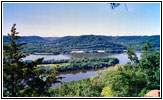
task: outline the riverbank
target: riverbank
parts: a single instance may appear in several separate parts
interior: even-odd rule
[[[45,74],[52,73],[55,67],[57,67],[57,71],[60,72],[66,72],[79,70],[88,69],[96,69],[106,67],[108,67],[119,63],[119,60],[117,58],[113,58],[97,57],[91,57],[89,58],[83,58],[77,59],[57,60],[46,60],[41,63],[39,71],[40,74]]]
[[[61,80],[63,82],[68,82],[81,80],[87,78],[91,78],[89,77],[94,76],[96,75],[96,71],[103,71],[103,68],[99,68],[101,69],[94,69],[96,70],[92,69],[94,70],[89,69],[85,70],[82,72],[82,70],[78,71],[79,72],[75,71],[63,72],[63,74],[59,74],[58,77],[66,77]],[[73,58],[76,59],[74,55],[29,55],[31,56],[27,56],[24,60],[34,60],[38,58],[44,57],[44,60],[48,60],[52,59],[57,60],[61,60],[65,59],[65,60]],[[100,57],[114,57],[119,59],[119,64],[122,65],[120,64],[125,64],[129,61],[128,56],[126,53],[120,53],[122,54],[117,54],[107,55],[109,54],[103,55],[97,55]],[[136,53],[136,54],[138,58],[139,60],[140,58],[141,53],[137,52]],[[79,59],[82,56],[78,56]],[[53,88],[57,85],[55,85],[51,87],[53,87]],[[93,54],[92,56],[94,56]]]
[[[33,55],[58,55],[62,54],[65,55],[69,55],[82,54],[87,54],[91,55],[98,54],[117,54],[126,52],[126,50],[121,50],[123,51],[117,50],[72,50],[71,52],[67,52],[65,53],[61,52],[55,53],[50,53],[44,52],[42,53],[38,52],[34,52]]]

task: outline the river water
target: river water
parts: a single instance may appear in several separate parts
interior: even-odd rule
[[[108,54],[84,54],[86,55],[82,54],[78,54],[64,55],[63,54],[57,55],[31,55],[23,59],[24,60],[34,60],[38,58],[44,57],[44,60],[48,60],[53,59],[57,60],[66,59],[74,58],[89,57],[96,57],[94,56],[103,57],[113,57],[118,58],[120,62],[118,63],[121,64],[125,64],[129,61],[128,57],[126,53],[123,53],[119,54],[110,54],[112,55]],[[95,76],[96,74],[97,69],[95,70],[88,70],[74,71],[66,73],[63,73],[58,76],[66,77],[61,80],[63,82],[77,81],[82,79],[92,77],[90,76]],[[138,58],[139,59],[140,59],[141,53],[137,52],[136,54]],[[103,69],[98,69],[98,71],[103,71]],[[57,85],[53,85],[52,87],[56,87],[58,84]]]

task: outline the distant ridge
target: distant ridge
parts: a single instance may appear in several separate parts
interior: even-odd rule
[[[120,51],[127,50],[127,46],[131,46],[135,48],[135,50],[142,50],[141,48],[144,44],[146,40],[149,41],[152,46],[152,49],[160,50],[160,35],[148,36],[112,36],[94,35],[83,35],[79,36],[74,36],[56,37],[49,37],[31,36],[21,36],[21,38],[16,42],[26,43],[28,43],[27,44],[24,49],[25,52],[29,52],[48,53],[52,53],[56,54],[63,53],[69,53],[74,50],[96,50],[115,51]],[[8,43],[7,39],[5,37],[7,36],[3,36],[3,42],[4,43]]]
[[[108,50],[106,49],[114,50],[116,49],[121,50],[126,49],[126,46],[123,45],[118,43],[109,37],[104,36],[88,35],[84,35],[80,36],[69,36],[61,38],[55,41],[52,42],[57,44],[57,47],[66,47],[67,49],[71,48],[72,49],[80,49],[95,50]]]
[[[62,38],[60,37],[41,37],[43,38],[50,41],[52,41]]]
[[[17,41],[19,42],[32,43],[44,42],[48,41],[42,37],[38,36],[21,36],[21,38]],[[3,36],[3,42],[8,42],[8,41],[5,37],[7,36]]]

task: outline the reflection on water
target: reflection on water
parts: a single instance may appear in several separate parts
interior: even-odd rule
[[[89,71],[91,70],[87,71],[89,70],[86,71],[85,69],[84,73],[81,71],[75,74],[70,73],[58,75],[61,77],[66,77],[61,80],[62,82],[66,82],[77,81],[82,79],[89,78],[92,76],[96,76],[96,72],[97,70],[93,70]],[[60,83],[58,84],[58,83],[54,85],[53,83],[52,88],[54,88],[59,85],[60,85]],[[98,72],[99,71],[103,71],[103,69],[98,69]]]
[[[71,54],[72,59],[73,58],[77,58],[88,57],[106,57],[111,54],[99,53],[90,53],[86,54],[78,53],[73,53],[75,54]]]
[[[99,68],[97,69],[85,69],[72,71],[65,72],[61,72],[57,75],[61,75],[74,74],[81,73],[85,74],[85,73],[93,71],[92,72],[96,71],[95,72],[99,70],[103,70],[103,68]]]

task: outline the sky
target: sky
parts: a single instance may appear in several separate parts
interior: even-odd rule
[[[160,8],[160,3],[126,3],[128,11],[125,7],[123,2],[116,9],[111,9],[110,4],[101,2],[95,3],[91,2],[91,3],[48,3],[43,3],[3,3],[3,35],[7,35],[7,33],[10,33],[10,30],[13,24],[16,23],[16,27],[18,32],[20,36],[34,36],[51,37],[74,36],[84,35],[88,35],[92,34],[95,35],[118,36],[122,36],[145,35],[161,35]]]

